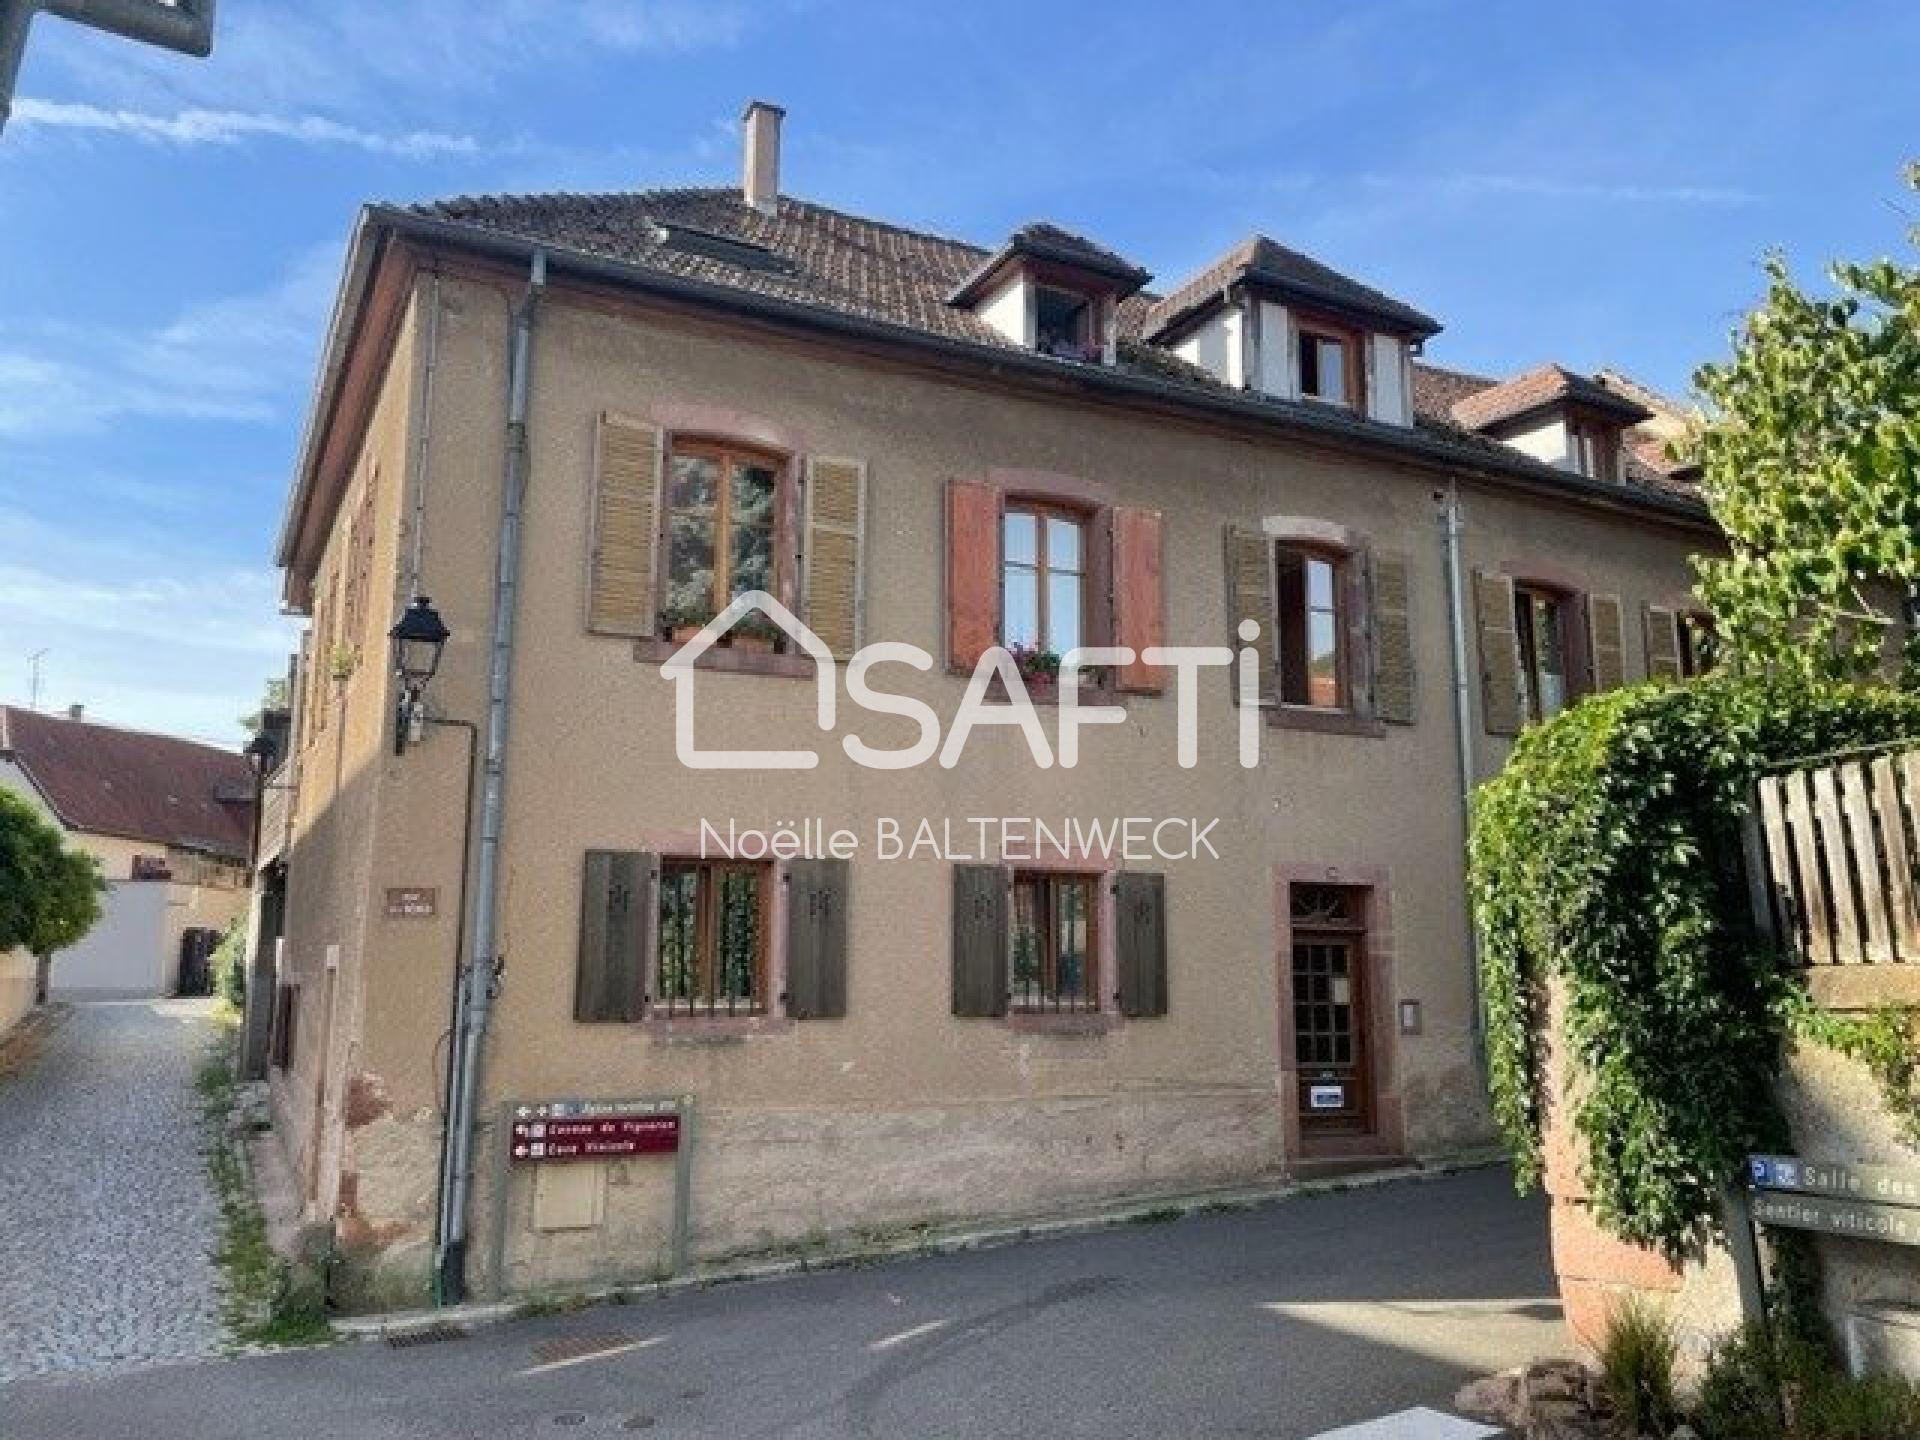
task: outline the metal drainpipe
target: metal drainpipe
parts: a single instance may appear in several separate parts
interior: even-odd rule
[[[1457,480],[1450,477],[1442,496],[1441,523],[1448,596],[1448,611],[1452,660],[1457,756],[1461,801],[1463,858],[1471,830],[1471,805],[1476,773],[1462,575],[1460,538],[1463,530]],[[1467,929],[1474,1059],[1484,1079],[1486,1072],[1486,1020],[1479,971],[1479,935],[1471,913],[1470,897]]]
[[[496,977],[497,903],[511,673],[524,496],[528,478],[527,416],[534,317],[546,280],[546,252],[534,251],[527,289],[513,316],[508,361],[508,411],[502,506],[497,549],[479,829],[465,973],[460,978],[460,1024],[456,1027],[445,1141],[447,1182],[434,1272],[434,1298],[445,1305],[464,1297],[474,1135],[479,1098],[482,1055]]]

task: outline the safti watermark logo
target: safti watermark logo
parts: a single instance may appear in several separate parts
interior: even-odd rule
[[[912,745],[894,749],[873,748],[856,731],[839,737],[842,749],[856,764],[875,770],[903,770],[934,762],[949,770],[958,765],[974,729],[1008,725],[1022,730],[1038,769],[1077,767],[1083,728],[1125,723],[1127,711],[1116,705],[1081,703],[1082,682],[1087,671],[1139,661],[1171,671],[1176,698],[1176,763],[1189,770],[1198,764],[1198,688],[1203,670],[1235,667],[1239,701],[1238,758],[1242,769],[1259,766],[1259,653],[1252,648],[1197,646],[1150,647],[1138,653],[1126,646],[1077,647],[1060,659],[1054,735],[1051,739],[1010,651],[996,645],[982,654],[949,725],[922,699],[877,688],[871,674],[876,668],[897,663],[925,673],[935,669],[935,659],[918,646],[889,640],[862,647],[845,666],[846,695],[861,711],[915,720],[920,736]],[[692,769],[753,770],[813,769],[821,763],[818,750],[701,750],[695,737],[695,662],[744,616],[757,611],[775,623],[815,663],[816,719],[819,730],[831,736],[838,727],[840,668],[827,645],[767,591],[751,591],[738,597],[661,665],[676,689],[675,743],[679,762]],[[1259,625],[1245,620],[1238,630],[1243,643],[1258,639]],[[1004,699],[988,700],[997,687]]]

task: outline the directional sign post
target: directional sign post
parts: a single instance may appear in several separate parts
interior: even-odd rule
[[[502,1286],[508,1205],[504,1201],[511,1172],[549,1164],[642,1159],[653,1156],[672,1156],[675,1168],[671,1244],[671,1274],[684,1274],[688,1263],[692,1148],[694,1129],[693,1101],[690,1096],[605,1099],[526,1100],[505,1102],[500,1113],[500,1129],[504,1142],[494,1149],[494,1188],[501,1201],[494,1206],[493,1264],[496,1298]]]

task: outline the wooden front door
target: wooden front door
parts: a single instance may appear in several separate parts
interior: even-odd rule
[[[1297,1099],[1302,1135],[1370,1132],[1374,1124],[1364,935],[1359,922],[1359,894],[1324,886],[1295,887],[1295,924],[1291,944],[1291,984]]]

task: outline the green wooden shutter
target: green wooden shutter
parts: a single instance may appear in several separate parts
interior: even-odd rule
[[[1403,552],[1380,552],[1372,557],[1372,602],[1374,645],[1374,714],[1384,722],[1411,726],[1415,719],[1415,665],[1410,612],[1410,560]]]
[[[1239,638],[1238,628],[1245,619],[1259,624],[1259,636],[1250,644],[1259,653],[1263,679],[1259,690],[1262,705],[1277,704],[1277,622],[1273,586],[1273,544],[1262,530],[1230,525],[1226,531],[1226,571],[1228,583],[1228,645],[1237,652],[1246,643]]]
[[[1156,873],[1122,872],[1114,877],[1115,954],[1119,1008],[1122,1014],[1131,1017],[1164,1016],[1168,1010],[1168,998],[1164,876]]]
[[[956,1016],[1002,1016],[1007,1011],[1009,929],[1007,872],[997,865],[958,865],[954,868],[952,922],[952,1010]]]
[[[847,903],[850,863],[839,859],[792,860],[787,867],[787,1014],[796,1019],[841,1018],[846,1012]]]
[[[590,1023],[633,1021],[642,1017],[646,999],[647,952],[658,873],[658,857],[640,852],[592,850],[585,854],[574,1014],[577,1022]]]
[[[1643,625],[1647,673],[1649,678],[1676,680],[1682,677],[1678,632],[1679,618],[1671,608],[1649,605],[1644,608]]]
[[[1624,631],[1622,602],[1616,594],[1589,593],[1585,599],[1589,654],[1589,678],[1593,694],[1616,688],[1624,683]]]
[[[1514,603],[1514,584],[1509,577],[1475,572],[1474,585],[1482,680],[1483,717],[1486,730],[1493,735],[1518,736],[1524,720],[1520,693],[1518,639]]]
[[[587,629],[595,633],[636,637],[653,635],[656,621],[655,604],[661,481],[664,466],[663,433],[657,426],[607,413],[600,416],[597,428],[587,602]]]
[[[861,567],[865,524],[866,466],[856,460],[809,458],[806,467],[804,566],[804,619],[837,659],[849,658],[862,642]]]

